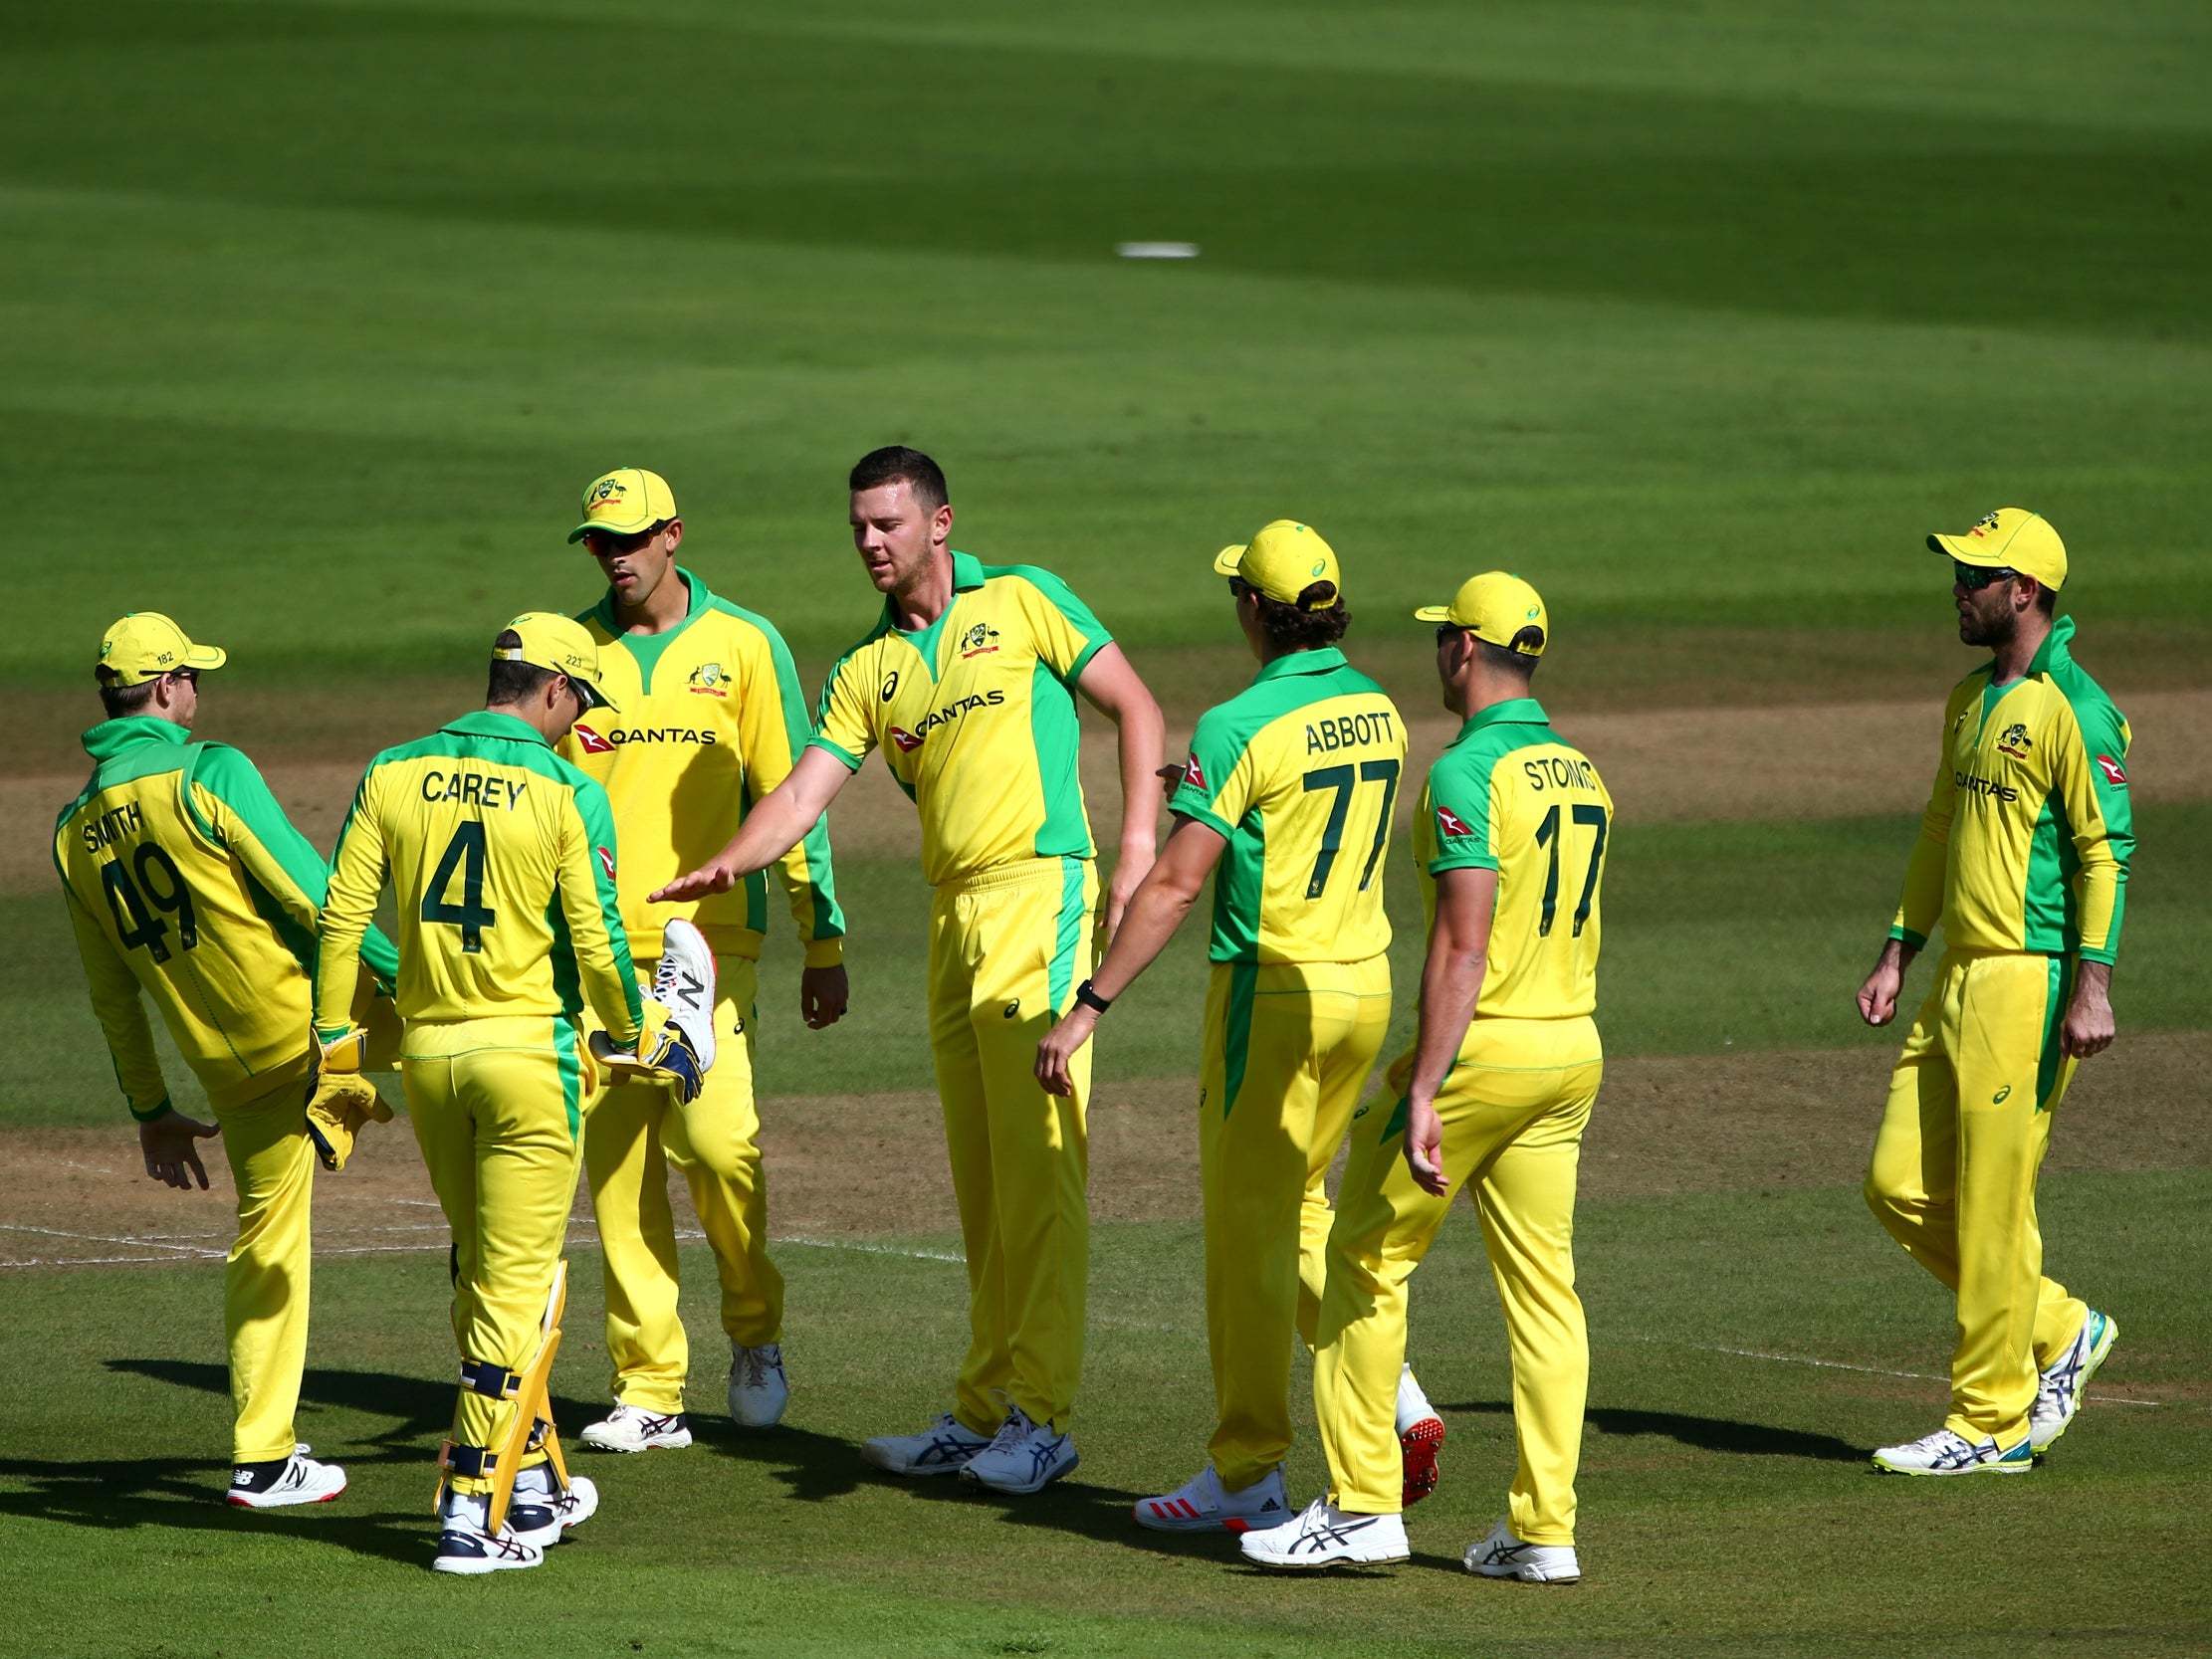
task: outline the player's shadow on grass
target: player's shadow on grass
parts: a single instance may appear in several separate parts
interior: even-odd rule
[[[1821,1461],[1864,1463],[1869,1451],[1830,1435],[1757,1423],[1624,1407],[1591,1406],[1586,1413],[1587,1423],[1601,1433],[1619,1436],[1659,1435],[1700,1450],[1742,1455],[1802,1457]],[[1470,1401],[1439,1405],[1440,1411],[1510,1416],[1509,1401]]]

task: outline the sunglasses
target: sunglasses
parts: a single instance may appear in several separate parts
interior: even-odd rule
[[[1970,591],[1977,592],[1999,581],[2012,579],[2017,573],[2009,567],[1985,567],[1966,564],[1953,560],[1954,583]]]
[[[666,525],[664,520],[639,531],[623,534],[594,529],[585,531],[581,539],[586,550],[595,557],[612,556],[636,551],[654,539]]]
[[[1436,642],[1440,647],[1459,635],[1469,631],[1459,625],[1448,621],[1436,625]]]

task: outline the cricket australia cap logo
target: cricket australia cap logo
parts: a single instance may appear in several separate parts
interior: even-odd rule
[[[617,479],[609,477],[598,481],[587,494],[584,504],[586,518],[597,517],[619,508],[626,493],[626,487]]]
[[[2024,724],[2014,723],[2005,729],[1999,737],[1997,746],[2001,752],[2013,758],[2026,758],[2031,741]]]
[[[591,726],[578,723],[571,727],[581,751],[588,754],[613,752],[615,745]]]
[[[2108,783],[2116,787],[2124,787],[2127,783],[2127,777],[2121,762],[2110,755],[2100,753],[2095,758],[2096,763]]]
[[[1183,781],[1185,785],[1205,792],[1208,786],[1201,762],[1194,751],[1188,756],[1183,771]]]
[[[1439,803],[1435,808],[1439,833],[1451,837],[1465,837],[1473,833],[1468,825],[1448,807]]]
[[[687,678],[687,687],[691,693],[728,698],[731,681],[730,677],[718,662],[708,662],[695,669]]]
[[[963,635],[960,646],[961,654],[964,659],[998,651],[999,632],[986,623],[978,623]]]

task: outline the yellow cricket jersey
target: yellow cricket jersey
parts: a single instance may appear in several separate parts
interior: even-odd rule
[[[910,633],[897,628],[888,604],[875,630],[838,660],[825,681],[811,742],[856,771],[871,747],[880,746],[895,778],[919,807],[925,880],[936,886],[1005,863],[1051,857],[1091,858],[1093,850],[1078,770],[1079,727],[1072,688],[1090,659],[1112,640],[1098,620],[1057,576],[1029,565],[990,566],[955,551],[953,603],[928,629]]]
[[[1403,720],[1383,690],[1332,648],[1287,654],[1262,667],[1249,689],[1201,716],[1171,811],[1206,824],[1229,842],[1216,874],[1210,958],[1221,962],[1357,962],[1386,951],[1392,934],[1382,902],[1392,814],[1408,746]]]
[[[95,766],[83,792],[62,811],[55,828],[54,853],[85,971],[126,1103],[134,1116],[149,1121],[167,1108],[167,1094],[139,993],[148,994],[212,1103],[221,1106],[250,1099],[308,1073],[311,1044],[309,969],[329,873],[318,850],[290,823],[250,759],[224,744],[190,741],[187,729],[159,718],[138,716],[105,722],[83,736]],[[391,943],[370,930],[359,952],[387,982],[397,967]],[[349,973],[339,1005],[350,1003],[356,982]]]
[[[514,715],[485,712],[461,717],[427,737],[384,751],[371,760],[337,840],[321,928],[316,975],[316,1024],[327,1036],[345,1027],[354,949],[388,873],[396,900],[399,955],[397,1009],[408,1025],[408,1054],[418,1053],[419,1025],[514,1016],[554,1018],[572,1027],[587,996],[617,1047],[636,1041],[642,1004],[616,895],[616,838],[601,786],[554,753],[540,733]]]
[[[622,921],[629,935],[656,951],[664,923],[680,916],[698,925],[716,953],[758,959],[768,920],[768,878],[757,872],[730,892],[683,904],[650,904],[646,896],[675,872],[696,868],[715,854],[758,801],[781,782],[809,735],[806,708],[791,655],[777,630],[765,618],[713,594],[694,573],[677,568],[691,598],[687,617],[668,633],[645,635],[622,632],[610,596],[577,617],[599,645],[600,687],[614,707],[586,712],[558,750],[605,789],[624,854],[619,886]],[[844,922],[836,900],[826,818],[780,860],[780,873],[810,967],[840,962]]]
[[[2131,732],[2124,717],[2071,656],[2072,618],[2061,618],[2022,679],[2002,688],[1992,684],[1993,663],[1977,669],[1958,684],[1946,702],[1941,759],[1889,936],[1920,946],[1939,920],[1950,948],[2071,954],[2105,963],[2113,961],[2120,935],[2127,869],[2134,845],[2125,760]]]
[[[1475,1011],[1478,1016],[1534,1019],[1583,1017],[1594,1013],[1600,936],[1600,894],[1613,803],[1592,761],[1556,736],[1537,701],[1523,697],[1494,705],[1473,716],[1431,769],[1414,828],[1427,923],[1434,927],[1437,876],[1457,868],[1495,869],[1499,877],[1485,971]]]

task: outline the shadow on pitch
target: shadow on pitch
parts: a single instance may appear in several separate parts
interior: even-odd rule
[[[1757,1423],[1631,1408],[1591,1406],[1586,1413],[1588,1425],[1603,1434],[1627,1437],[1657,1435],[1699,1450],[1741,1455],[1801,1457],[1821,1461],[1864,1463],[1868,1449],[1829,1435]],[[1468,1401],[1438,1405],[1441,1411],[1510,1416],[1511,1406],[1507,1401]]]

